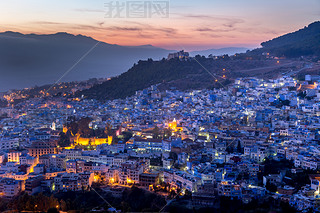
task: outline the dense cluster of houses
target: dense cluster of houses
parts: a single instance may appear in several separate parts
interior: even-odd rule
[[[318,142],[320,134],[320,87],[318,81],[307,81],[299,82],[291,77],[285,76],[275,80],[265,80],[254,78],[236,79],[234,84],[227,88],[184,92],[172,90],[168,91],[159,91],[156,85],[138,92],[133,96],[123,99],[111,100],[101,104],[94,100],[67,99],[59,97],[42,99],[38,98],[30,99],[13,107],[2,108],[0,112],[8,117],[0,120],[1,133],[0,144],[0,190],[1,196],[12,197],[23,191],[33,194],[43,191],[71,191],[89,190],[93,182],[101,181],[106,184],[124,186],[135,184],[149,189],[162,183],[169,184],[171,189],[183,194],[189,191],[193,196],[192,202],[196,205],[213,205],[217,196],[237,197],[247,204],[253,199],[271,196],[289,203],[299,209],[318,208],[319,186],[320,176],[310,174],[310,183],[300,188],[289,185],[284,181],[287,177],[287,172],[296,173],[307,170],[317,172],[320,166],[320,146]],[[86,149],[75,146],[63,148],[56,143],[69,116],[92,118],[90,129],[103,129],[109,124],[116,132],[116,136],[121,136],[121,132],[130,132],[134,135],[129,140],[113,143],[108,139],[91,144],[89,138],[86,143],[90,148]],[[264,163],[267,158],[277,161],[287,160],[292,162],[293,167],[274,174],[264,174]],[[270,184],[276,187],[276,193],[267,189]]]

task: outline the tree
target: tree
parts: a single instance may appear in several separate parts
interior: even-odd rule
[[[268,158],[267,157],[263,163],[264,167],[264,171],[263,175],[274,174],[278,173],[282,170],[287,169],[289,168],[290,170],[293,166],[293,162],[285,159],[278,161]]]
[[[169,155],[169,159],[172,159],[175,163],[177,161],[178,157],[177,153],[173,152],[170,152]]]
[[[238,140],[237,151],[239,153],[243,153],[243,150],[241,146],[241,142],[239,141]]]
[[[70,137],[66,134],[63,132],[62,132],[58,135],[60,135],[60,137],[58,141],[58,145],[61,147],[66,147],[70,146]]]
[[[280,102],[283,104],[281,105],[288,106],[290,105],[290,101],[288,100],[285,100]]]
[[[133,135],[132,132],[131,132],[126,131],[122,132],[123,137],[123,141],[124,143],[128,141]]]
[[[297,96],[303,99],[304,98],[306,97],[306,92],[302,92],[302,91],[298,93]]]
[[[105,128],[105,131],[104,131],[107,136],[109,136],[113,135],[113,132],[110,124],[108,122]]]
[[[172,133],[172,130],[169,128],[165,128],[164,131],[163,138],[166,139],[170,137],[171,137]]]
[[[155,127],[152,131],[153,137],[155,139],[159,139],[160,137],[160,130],[156,125]]]
[[[229,154],[234,152],[234,151],[232,146],[228,146],[226,149],[226,152]]]
[[[79,128],[78,133],[83,136],[86,137],[90,137],[92,132],[93,131],[89,128],[89,124],[92,120],[91,118],[87,117],[83,118],[81,118],[78,122]]]
[[[277,186],[273,184],[268,181],[266,185],[266,189],[270,191],[271,192],[276,192],[277,190]]]
[[[78,123],[74,121],[73,121],[67,125],[69,130],[70,130],[72,135],[76,135],[78,133],[79,129]]]

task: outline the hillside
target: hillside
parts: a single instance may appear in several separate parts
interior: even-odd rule
[[[208,89],[221,87],[233,81],[236,77],[251,76],[250,69],[260,69],[258,72],[262,74],[265,72],[260,68],[274,66],[281,67],[281,65],[277,65],[275,61],[271,60],[247,60],[227,58],[223,58],[216,60],[210,58],[200,57],[196,57],[196,60],[192,59],[185,61],[181,61],[176,59],[156,61],[150,60],[144,61],[140,61],[126,72],[117,77],[98,85],[96,85],[89,89],[82,91],[77,94],[79,96],[84,95],[85,98],[89,98],[101,100],[110,99],[124,98],[128,96],[134,95],[136,91],[141,90],[155,84],[159,84],[159,89],[169,89],[173,87],[180,90],[201,89],[209,88]],[[199,63],[205,67],[214,77],[209,74]],[[218,82],[215,81],[217,78]]]
[[[261,43],[262,48],[252,52],[263,52],[269,52],[274,55],[279,56],[284,56],[289,58],[302,56],[315,55],[320,56],[320,22],[319,21],[312,23],[306,27],[297,31],[272,39],[272,40]]]
[[[74,35],[66,33],[61,33],[46,35],[24,34],[13,32],[0,33],[0,92],[10,89],[18,89],[39,85],[51,84],[56,81],[89,50],[99,41],[92,38],[81,35]],[[86,80],[92,78],[105,78],[118,75],[129,69],[135,61],[151,58],[158,60],[166,56],[171,51],[154,47],[150,45],[128,47],[110,44],[100,42],[77,66],[61,80],[65,82]]]
[[[262,43],[262,48],[257,49],[230,57],[220,57],[218,60],[197,56],[195,60],[191,58],[186,61],[181,61],[177,59],[156,61],[151,60],[145,61],[141,61],[126,72],[110,80],[78,93],[77,95],[83,95],[87,98],[92,98],[100,100],[122,98],[133,95],[137,90],[141,90],[155,84],[159,84],[160,89],[176,88],[181,90],[196,89],[215,88],[220,87],[231,82],[238,77],[256,77],[268,79],[277,77],[283,73],[288,73],[293,70],[299,70],[304,66],[303,62],[289,59],[304,55],[320,56],[320,22],[314,22],[305,28]],[[289,60],[282,60],[280,61],[262,56],[262,52],[268,52],[275,56],[285,56]],[[214,77],[207,72],[209,71]],[[204,66],[208,71],[203,68]]]

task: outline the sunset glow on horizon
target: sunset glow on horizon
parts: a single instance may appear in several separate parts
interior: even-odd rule
[[[223,2],[215,0],[211,1],[201,0],[196,2],[192,1],[173,0],[168,2],[169,6],[169,17],[165,18],[155,15],[151,17],[141,18],[135,18],[125,17],[121,18],[113,17],[106,17],[107,9],[105,4],[111,1],[103,0],[88,1],[80,0],[71,0],[66,2],[62,0],[52,1],[43,1],[33,0],[27,1],[15,0],[0,2],[1,11],[0,16],[0,32],[11,31],[25,33],[48,34],[60,32],[65,32],[89,36],[107,43],[132,46],[151,44],[155,46],[170,49],[177,49],[194,50],[227,47],[239,47],[256,48],[262,42],[303,27],[312,22],[319,20],[320,12],[319,13],[320,4],[319,0],[288,0],[278,1],[274,0],[266,1],[246,0],[242,1],[232,0]],[[123,3],[127,1],[118,1]]]

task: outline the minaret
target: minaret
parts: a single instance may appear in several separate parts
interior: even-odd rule
[[[56,125],[54,121],[53,120],[51,127],[51,128],[54,132],[56,129]]]

